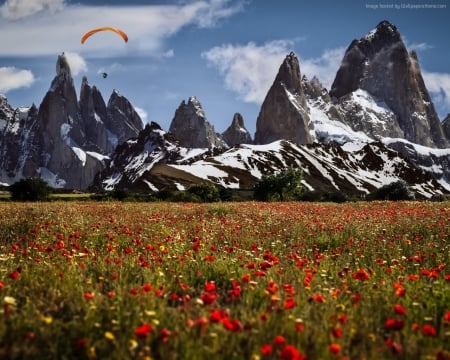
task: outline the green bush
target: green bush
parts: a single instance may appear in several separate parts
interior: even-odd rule
[[[220,201],[220,194],[218,189],[214,184],[206,182],[203,182],[203,183],[191,185],[187,190],[188,193],[196,196],[203,202],[213,202]]]
[[[297,198],[301,192],[302,188],[301,182],[302,178],[302,170],[298,168],[293,168],[291,167],[276,173],[268,175],[263,175],[261,179],[255,184],[254,191],[254,196],[255,200],[264,201],[269,201],[273,200],[277,201],[291,200]]]
[[[399,180],[400,181],[393,182],[389,184],[385,185],[369,194],[368,200],[389,200],[393,201],[408,200],[414,200],[414,195],[405,181]]]
[[[16,201],[43,201],[47,200],[51,192],[51,189],[45,181],[39,178],[34,178],[30,179],[23,179],[15,183],[10,186],[11,198]]]

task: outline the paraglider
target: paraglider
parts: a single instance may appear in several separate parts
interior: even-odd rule
[[[106,72],[102,72],[102,76],[103,78],[107,78],[108,74]]]
[[[126,33],[119,29],[114,27],[104,26],[106,27],[101,27],[93,29],[85,33],[81,38],[81,43],[84,44],[84,43],[89,37],[98,32],[103,31],[110,31],[114,32],[120,36],[121,36],[124,41],[128,43],[128,37]]]

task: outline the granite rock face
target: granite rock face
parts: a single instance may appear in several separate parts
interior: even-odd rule
[[[193,96],[189,98],[187,104],[184,99],[176,111],[168,132],[172,133],[181,146],[188,148],[218,148],[223,149],[228,148],[228,146],[218,133],[215,132],[213,125],[211,125],[207,119],[204,111],[199,100]]]
[[[403,137],[407,140],[424,146],[444,148],[450,146],[444,135],[439,119],[424,83],[416,54],[407,50],[399,32],[395,26],[387,21],[382,21],[378,26],[361,39],[353,41],[347,49],[330,91],[330,96],[338,101],[358,90],[366,91],[378,102],[385,104],[395,117],[395,123],[391,124],[389,131],[379,131],[378,136]]]
[[[226,142],[228,146],[232,147],[236,145],[243,144],[251,144],[252,140],[251,135],[245,127],[244,123],[244,119],[240,113],[235,113],[233,117],[232,123],[222,134],[222,139]]]
[[[131,137],[136,137],[143,128],[143,123],[128,100],[114,91],[106,107],[100,92],[94,87],[90,87],[86,78],[83,78],[80,93],[80,100],[78,101],[69,64],[64,53],[58,56],[56,67],[56,74],[38,109],[34,104],[28,108],[11,109],[3,95],[0,99],[0,122],[2,130],[0,137],[0,147],[3,153],[0,169],[0,181],[10,184],[23,178],[41,177],[52,187],[84,190],[90,186],[96,174],[105,168],[111,154],[117,145]]]
[[[256,122],[255,144],[265,144],[282,139],[289,140],[298,144],[307,144],[312,143],[314,139],[311,133],[312,129],[306,99],[302,85],[299,61],[297,56],[292,52],[286,56],[280,67],[277,75],[262,104],[261,109]]]

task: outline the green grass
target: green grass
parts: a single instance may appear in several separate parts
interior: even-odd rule
[[[35,203],[0,202],[0,299],[3,303],[0,315],[0,359],[298,359],[447,359],[450,355],[450,336],[449,203],[407,202],[383,202],[339,204],[323,203],[260,203],[250,202],[205,204],[94,202],[76,200]],[[293,347],[296,357],[286,357],[289,346]],[[397,327],[390,325],[393,321],[402,321]],[[398,304],[407,314],[399,314]]]

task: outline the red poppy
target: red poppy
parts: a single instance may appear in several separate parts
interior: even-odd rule
[[[286,340],[283,336],[279,335],[277,337],[276,335],[273,341],[274,346],[278,346],[278,347],[286,344]]]
[[[395,313],[402,315],[406,315],[407,311],[406,308],[398,304],[396,304],[395,303],[394,308]]]
[[[444,315],[444,321],[448,323],[449,321],[450,323],[450,311],[447,311]]]
[[[338,344],[334,343],[329,345],[329,351],[332,353],[337,355],[338,354],[341,352],[341,346]]]
[[[153,327],[149,324],[145,323],[135,329],[134,333],[138,338],[145,339],[153,329]]]
[[[268,356],[272,354],[272,346],[268,344],[266,344],[261,346],[261,354],[265,356]]]
[[[433,337],[436,336],[436,328],[435,330],[434,326],[430,325],[427,324],[422,327],[421,331],[424,336],[429,336]]]
[[[333,328],[332,333],[335,338],[341,338],[342,336],[342,330],[339,328]]]
[[[94,297],[94,293],[89,291],[84,293],[84,298],[87,300],[92,300]]]
[[[9,275],[11,279],[15,280],[19,278],[20,276],[20,272],[16,271],[12,271],[14,272],[10,273],[10,275]]]
[[[387,319],[385,323],[385,325],[386,329],[391,330],[402,330],[404,324],[403,320],[397,319]]]
[[[212,293],[216,291],[216,289],[215,282],[213,281],[210,281],[206,282],[204,286],[204,290],[209,293]]]
[[[281,350],[280,355],[280,357],[284,360],[302,360],[306,359],[306,356],[302,354],[292,345],[287,345]]]
[[[365,281],[369,280],[369,274],[363,269],[359,269],[356,273],[352,274],[352,277],[357,280],[361,281]]]
[[[287,298],[285,301],[284,308],[287,309],[291,309],[295,307],[296,306],[296,302],[294,298]]]

